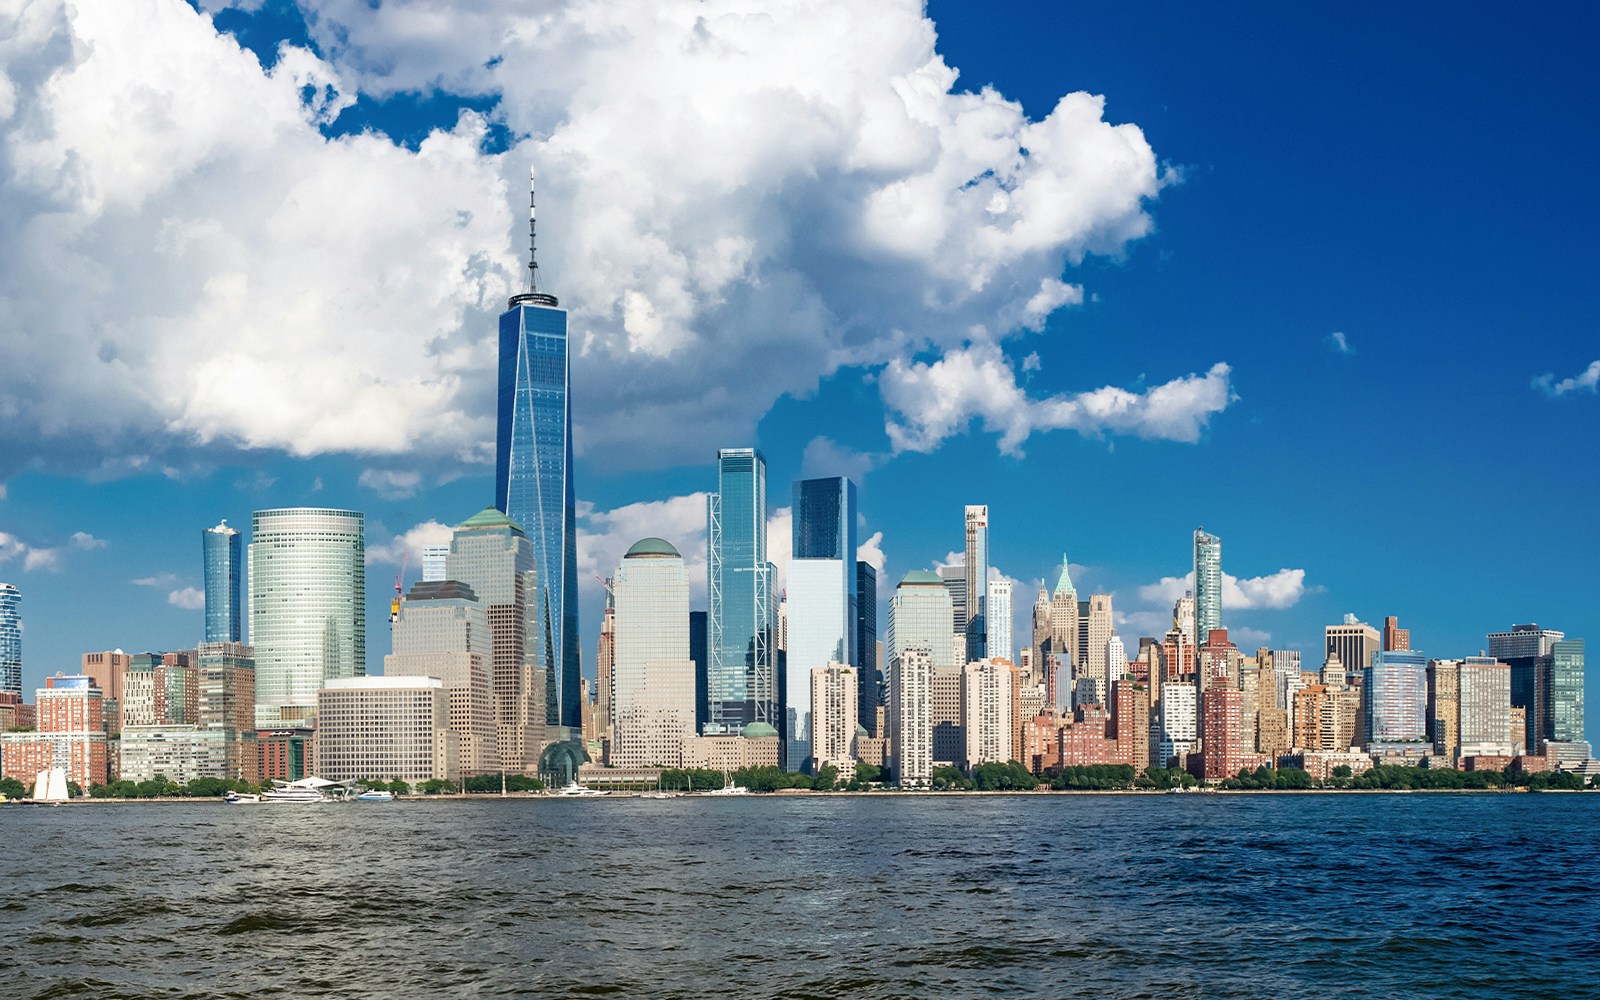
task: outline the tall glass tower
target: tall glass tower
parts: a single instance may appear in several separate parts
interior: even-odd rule
[[[523,528],[534,546],[537,575],[536,607],[540,664],[547,672],[546,723],[578,729],[581,723],[575,512],[567,312],[559,308],[557,297],[537,290],[537,264],[533,253],[534,213],[530,174],[530,290],[513,296],[499,320],[499,343],[496,478],[496,507]]]
[[[1198,528],[1194,534],[1194,556],[1196,628],[1196,646],[1204,645],[1211,629],[1222,629],[1222,580],[1220,538]]]
[[[241,575],[241,533],[228,527],[225,518],[218,526],[202,530],[205,598],[205,618],[204,641],[209,643],[222,642],[240,643],[241,639],[240,579]]]
[[[738,734],[745,725],[757,722],[780,728],[777,656],[774,628],[777,618],[776,569],[767,559],[765,480],[765,459],[756,448],[737,448],[718,451],[718,491],[708,497],[708,710],[707,733]]]
[[[0,583],[0,692],[8,692],[20,695],[22,684],[22,632],[19,608],[21,596],[19,588],[9,583]]]
[[[784,698],[784,766],[790,770],[801,770],[812,749],[812,670],[833,663],[857,666],[861,655],[857,652],[856,487],[847,477],[795,480],[792,489],[792,547],[787,580],[788,636]]]
[[[968,505],[965,509],[965,576],[966,618],[965,622],[966,656],[969,662],[985,659],[988,655],[987,647],[988,559],[988,513],[986,505]]]
[[[365,611],[364,515],[356,511],[312,508],[258,510],[253,514],[251,542],[248,549],[251,636],[256,658],[256,727],[261,728],[300,724],[316,717],[317,691],[329,679],[365,676]]]

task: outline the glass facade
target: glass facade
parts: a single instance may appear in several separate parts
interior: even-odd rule
[[[858,718],[869,730],[873,736],[884,736],[877,730],[876,709],[881,702],[883,685],[877,651],[876,571],[871,564],[859,560],[856,564],[856,650],[859,661],[858,682]]]
[[[784,694],[783,765],[790,770],[800,771],[811,754],[812,729],[812,671],[832,663],[851,665],[857,664],[856,523],[856,489],[846,477],[794,481],[792,491],[793,541],[787,581],[787,640]]]
[[[765,460],[758,450],[746,448],[718,450],[718,491],[708,498],[708,712],[707,733],[738,734],[746,724],[759,721],[779,728],[777,653],[773,632],[777,617],[776,568],[767,560],[766,535]]]
[[[935,672],[953,672],[961,665],[955,662],[955,638],[951,623],[952,612],[950,595],[937,575],[927,571],[912,571],[903,578],[891,600],[888,618],[886,657],[891,662],[908,650],[919,649],[929,652],[931,669]]]
[[[1222,628],[1222,580],[1220,538],[1201,530],[1196,530],[1194,537],[1195,606],[1197,634],[1197,645],[1204,645],[1210,630]]]
[[[202,530],[205,602],[204,641],[208,643],[226,642],[241,643],[241,534],[236,530],[228,527],[224,519],[218,526]]]
[[[20,698],[22,679],[22,626],[19,608],[21,597],[19,588],[9,583],[0,583],[0,691],[17,694]]]
[[[1582,639],[1567,639],[1554,642],[1551,655],[1551,724],[1549,739],[1562,742],[1580,742],[1585,740],[1584,727],[1584,643]]]
[[[256,653],[256,726],[270,728],[315,717],[318,691],[326,680],[365,676],[366,624],[364,541],[364,515],[355,511],[311,508],[288,508],[254,512],[248,558],[250,633]]]
[[[548,724],[579,728],[581,722],[575,510],[567,315],[550,296],[534,294],[514,298],[511,307],[500,316],[496,470],[496,506],[523,528],[533,545],[538,572],[537,609],[539,665],[547,670],[546,710]]]
[[[1419,745],[1426,743],[1427,657],[1419,651],[1378,651],[1373,657],[1371,665],[1366,669],[1362,693],[1369,745],[1376,747]]]

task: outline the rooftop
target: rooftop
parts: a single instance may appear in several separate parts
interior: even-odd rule
[[[642,557],[657,558],[665,557],[676,558],[681,558],[679,551],[670,543],[658,537],[645,537],[637,542],[627,551],[624,558],[638,558]]]

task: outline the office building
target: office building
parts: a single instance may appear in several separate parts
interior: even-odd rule
[[[238,642],[200,643],[194,655],[192,677],[195,689],[194,725],[204,733],[196,739],[207,750],[201,775],[255,783],[259,781],[259,753],[254,725],[255,711],[255,664],[253,648]]]
[[[57,675],[46,678],[46,687],[36,690],[36,718],[34,731],[0,733],[0,773],[31,785],[39,771],[60,767],[70,780],[85,790],[108,781],[108,750],[104,722],[102,693],[85,675]]]
[[[1366,668],[1372,664],[1374,656],[1382,649],[1379,631],[1367,623],[1360,622],[1354,614],[1345,614],[1342,624],[1325,626],[1325,650],[1328,657],[1337,656],[1345,671],[1347,683],[1358,682]]]
[[[1106,642],[1105,653],[1106,666],[1108,681],[1108,691],[1110,684],[1126,676],[1129,671],[1129,663],[1125,645],[1119,635],[1112,634]]]
[[[1553,655],[1556,643],[1565,640],[1565,632],[1541,628],[1536,624],[1518,624],[1507,632],[1487,633],[1488,655],[1508,664],[1511,671],[1511,704],[1522,709],[1525,721],[1523,736],[1517,742],[1525,746],[1527,754],[1542,754],[1544,741],[1551,739],[1553,702],[1552,691],[1554,666]]]
[[[933,764],[933,727],[931,709],[933,658],[927,648],[913,647],[896,651],[889,659],[890,688],[887,723],[890,731],[890,767],[894,781],[902,788],[926,788],[930,783]],[[891,649],[893,628],[891,623]]]
[[[321,777],[334,781],[397,778],[412,784],[440,778],[453,781],[460,779],[457,736],[448,726],[449,702],[443,681],[436,677],[342,677],[330,680],[318,693],[316,743],[317,766]]]
[[[760,451],[752,448],[732,448],[718,451],[718,490],[708,497],[708,701],[706,734],[740,734],[749,723],[760,722],[777,729],[781,726],[778,676],[776,567],[767,559],[766,462]]]
[[[637,541],[627,552],[613,577],[614,623],[612,718],[613,739],[607,762],[614,767],[681,767],[683,740],[695,735],[695,667],[690,655],[689,624],[689,584],[682,557],[674,545],[654,536]]]
[[[20,696],[22,681],[22,622],[20,614],[21,593],[19,588],[9,583],[0,583],[0,693],[10,692]]]
[[[615,688],[614,663],[614,642],[615,614],[612,579],[602,581],[606,592],[605,605],[597,645],[596,668],[597,672],[595,718],[596,737],[608,745],[613,738],[611,706]],[[704,673],[702,641],[700,658],[696,659],[696,675],[697,691],[703,696],[702,686]],[[691,634],[691,658],[695,658],[693,612],[691,612],[690,628]]]
[[[1490,657],[1471,656],[1461,660],[1457,669],[1459,697],[1459,756],[1512,756],[1513,744],[1508,738],[1507,720],[1510,716],[1511,671],[1509,665]]]
[[[1427,657],[1418,651],[1385,651],[1379,650],[1366,670],[1362,690],[1362,706],[1369,749],[1390,751],[1420,748],[1426,741]]]
[[[256,726],[261,729],[309,722],[316,712],[317,692],[327,680],[363,676],[366,672],[366,617],[364,515],[354,511],[314,508],[289,508],[255,511],[248,553],[250,635],[256,656]]]
[[[1212,630],[1222,628],[1223,578],[1219,537],[1198,529],[1194,532],[1194,568],[1195,586],[1194,595],[1196,622],[1196,645],[1203,643],[1207,634]]]
[[[855,664],[860,658],[856,649],[858,617],[856,542],[856,487],[847,477],[795,480],[792,489],[792,548],[787,570],[787,614],[786,679],[784,695],[784,766],[790,771],[802,771],[811,755],[813,670],[831,663]]]
[[[1460,757],[1460,678],[1461,661],[1454,659],[1436,659],[1429,661],[1427,669],[1427,736],[1436,755],[1453,761]],[[1495,726],[1500,738],[1495,742],[1504,742],[1505,728],[1504,719],[1509,717],[1509,670],[1508,666],[1507,715]]]
[[[1585,677],[1584,644],[1583,639],[1563,639],[1553,642],[1550,655],[1551,666],[1549,726],[1546,734],[1549,741],[1566,744],[1582,743],[1585,739],[1584,692]]]
[[[528,290],[512,296],[499,319],[499,344],[496,469],[496,507],[522,529],[533,548],[537,591],[529,603],[534,612],[536,665],[544,671],[546,725],[577,731],[581,728],[579,688],[580,656],[570,362],[567,315],[555,296],[539,290],[533,242],[534,228],[532,180],[530,175],[530,241]]]
[[[891,663],[907,651],[920,648],[929,654],[931,713],[934,760],[953,764],[964,757],[964,744],[960,731],[960,679],[962,665],[957,655],[965,645],[953,633],[950,594],[939,575],[924,570],[908,572],[903,578],[890,601],[886,654]]]
[[[448,726],[457,735],[460,771],[467,776],[498,773],[501,769],[496,728],[495,702],[491,676],[493,665],[493,642],[487,612],[468,583],[448,579],[415,583],[401,606],[392,634],[392,651],[384,660],[385,677],[432,677],[441,680],[447,695]]]
[[[968,505],[965,509],[965,528],[964,593],[966,600],[966,618],[961,632],[966,638],[966,661],[982,660],[990,655],[988,648],[988,576],[989,572],[988,509],[986,505]],[[1009,660],[1015,653],[1002,648],[996,655],[1001,655]]]
[[[879,731],[876,723],[878,707],[882,704],[884,682],[882,672],[878,637],[876,594],[877,582],[876,569],[865,561],[856,561],[856,591],[857,597],[856,648],[858,661],[858,714],[860,722],[869,729],[870,735],[875,738],[884,738],[886,734]]]
[[[421,547],[421,582],[435,582],[447,579],[447,567],[449,551],[449,543],[441,544],[425,545]]]
[[[241,642],[241,591],[242,557],[240,532],[228,526],[225,518],[217,526],[202,530],[204,584],[204,642]]]
[[[985,611],[986,643],[989,658],[1001,658],[1012,661],[1020,655],[1013,643],[1013,612],[1012,601],[1013,583],[1008,579],[989,580]]]
[[[120,780],[140,782],[158,779],[181,785],[200,778],[254,781],[250,776],[258,771],[256,760],[249,760],[247,768],[240,757],[240,744],[225,729],[171,724],[147,726],[128,726],[122,731],[118,746]]]
[[[1064,552],[1059,579],[1051,593],[1049,618],[1050,626],[1048,648],[1041,650],[1046,659],[1040,663],[1050,666],[1049,655],[1057,657],[1061,680],[1066,683],[1060,690],[1063,705],[1069,709],[1072,686],[1082,664],[1079,646],[1080,627],[1079,604],[1070,575],[1070,564]]]
[[[1398,628],[1398,620],[1396,616],[1387,616],[1385,620],[1383,631],[1383,649],[1387,651],[1406,651],[1410,649],[1410,634],[1408,629]]]
[[[537,607],[537,569],[533,544],[519,525],[499,510],[490,506],[462,522],[453,532],[446,572],[447,579],[466,584],[482,607],[490,630],[489,680],[493,696],[497,755],[500,768],[513,773],[534,774],[548,733],[546,702],[549,691],[545,670],[539,665],[539,621]]]
[[[133,658],[119,649],[108,651],[85,652],[80,657],[80,674],[91,678],[91,686],[98,688],[102,691],[103,712],[108,734],[114,736],[120,731],[124,678]],[[253,703],[251,709],[252,718],[254,709]]]
[[[857,759],[856,738],[865,732],[859,721],[858,708],[859,686],[856,668],[846,663],[832,662],[810,670],[811,689],[809,701],[812,707],[813,719],[811,750],[813,757],[813,773],[820,773],[824,767],[836,768],[839,781],[847,782],[854,777]]]
[[[1198,691],[1194,684],[1177,681],[1162,685],[1158,701],[1158,744],[1155,757],[1160,767],[1185,767],[1188,755],[1194,750],[1199,738],[1197,707]]]
[[[1005,763],[1020,755],[1015,744],[1019,730],[1018,707],[1019,683],[1017,668],[1007,659],[997,657],[966,664],[961,673],[960,692],[961,729],[964,737],[963,765],[969,770],[986,763]]]
[[[964,563],[957,563],[940,567],[938,572],[951,598],[952,614],[952,633],[962,638],[962,657],[965,656],[965,633],[968,615],[967,608],[966,573]]]

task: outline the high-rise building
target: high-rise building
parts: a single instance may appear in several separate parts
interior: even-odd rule
[[[614,631],[615,619],[614,598],[612,594],[612,580],[608,579],[604,583],[606,594],[605,606],[597,645],[596,668],[597,672],[596,691],[596,724],[597,738],[608,743],[615,737],[610,723],[612,719],[611,707],[615,688],[614,665]],[[697,685],[703,680],[703,660],[697,660]],[[691,655],[693,658],[693,621],[691,612]]]
[[[539,621],[536,605],[537,572],[534,545],[515,521],[491,506],[462,522],[454,531],[447,560],[447,579],[466,584],[483,608],[490,632],[490,655],[487,668],[493,697],[498,766],[512,773],[537,773],[539,754],[546,740],[548,685],[538,659]]]
[[[1025,684],[1037,684],[1041,682],[1046,655],[1051,652],[1050,644],[1051,630],[1051,602],[1049,590],[1042,584],[1033,606],[1031,622],[1031,654],[1029,658],[1034,675],[1025,677]]]
[[[460,777],[457,734],[449,728],[448,695],[443,682],[436,677],[394,676],[340,678],[331,680],[318,692],[318,724],[315,741],[319,775],[333,781],[394,778],[413,783],[437,779],[456,780]]]
[[[708,613],[704,611],[691,611],[689,615],[690,655],[695,664],[696,672],[695,688],[696,694],[696,733],[703,733],[709,720],[708,643]]]
[[[1107,642],[1105,655],[1108,675],[1108,691],[1109,684],[1123,678],[1128,673],[1129,663],[1124,642],[1119,635],[1112,634]]]
[[[1092,700],[1104,706],[1109,695],[1109,682],[1113,678],[1107,660],[1108,645],[1114,629],[1112,599],[1110,594],[1092,594],[1088,602],[1080,602],[1080,609],[1085,611],[1080,620],[1082,642],[1076,662],[1082,666],[1081,673],[1093,681],[1095,694]],[[1118,677],[1126,669],[1125,660],[1115,673]]]
[[[317,692],[328,680],[366,675],[366,618],[364,516],[356,511],[314,508],[287,508],[255,511],[248,553],[250,635],[256,654],[256,726],[263,729],[302,723],[316,716]]]
[[[1199,737],[1197,711],[1198,692],[1194,684],[1177,681],[1162,686],[1158,703],[1158,747],[1155,755],[1162,766],[1184,766],[1188,754],[1192,752]]]
[[[856,554],[856,488],[847,477],[795,480],[792,490],[792,548],[787,573],[787,614],[786,679],[784,695],[784,766],[790,771],[801,771],[812,753],[812,671],[831,663],[854,664],[860,658],[856,650],[858,608]]]
[[[255,727],[255,661],[253,648],[239,643],[200,643],[196,651],[194,677],[197,690],[195,721],[197,728],[208,733],[215,747],[220,746],[221,773],[201,772],[205,775],[252,782],[259,781],[259,752]],[[216,766],[219,756],[214,750],[206,767]]]
[[[953,633],[950,595],[939,575],[924,570],[907,572],[897,588],[890,602],[886,654],[891,663],[907,651],[916,649],[928,652],[930,675],[930,715],[933,737],[933,760],[953,763],[963,758],[964,746],[960,731],[960,684],[961,664],[957,656],[963,644]]]
[[[1014,745],[1019,721],[1016,717],[1018,686],[1017,669],[1006,659],[997,657],[968,663],[962,670],[960,686],[961,726],[965,741],[963,759],[965,767],[969,770],[985,763],[1004,763],[1013,759],[1016,749]]]
[[[966,661],[981,660],[988,657],[988,616],[987,604],[988,592],[989,549],[988,509],[986,505],[968,505],[965,509],[965,571],[966,619],[962,631],[966,638]],[[1002,649],[1002,654],[1008,659],[1015,654]]]
[[[1082,664],[1079,649],[1079,603],[1070,575],[1070,564],[1064,552],[1059,579],[1051,594],[1049,647],[1043,652],[1047,658],[1041,662],[1049,664],[1048,655],[1055,655],[1058,659],[1061,677],[1067,683],[1061,690],[1064,699],[1069,699],[1074,679]],[[1064,700],[1063,704],[1070,710],[1070,700]]]
[[[858,660],[858,718],[874,738],[884,738],[886,734],[877,730],[877,709],[882,702],[883,677],[878,658],[876,587],[876,571],[872,565],[864,561],[856,561],[856,585],[857,597],[856,648]]]
[[[240,532],[229,527],[225,519],[216,526],[202,531],[205,602],[204,641],[208,643],[228,642],[241,643],[241,573],[242,565]]]
[[[811,751],[814,758],[814,773],[819,773],[825,767],[835,767],[840,781],[848,781],[854,777],[857,757],[856,744],[859,731],[858,700],[859,685],[856,668],[844,663],[833,662],[810,670],[811,689],[810,696],[814,721]]]
[[[615,617],[612,716],[614,738],[608,757],[614,767],[678,767],[682,765],[683,741],[695,735],[695,667],[689,653],[689,587],[683,559],[674,545],[654,536],[637,541],[625,555],[613,578]]]
[[[962,638],[963,658],[965,646],[965,633],[967,622],[967,606],[966,573],[964,563],[956,563],[940,567],[938,573],[951,598],[952,612],[952,632]]]
[[[1367,668],[1362,688],[1362,705],[1368,744],[1372,749],[1401,750],[1420,747],[1426,742],[1427,658],[1420,651],[1378,651]]]
[[[1508,737],[1507,721],[1510,716],[1510,666],[1491,657],[1472,656],[1462,659],[1458,668],[1459,700],[1459,756],[1511,756],[1514,748]]]
[[[65,769],[68,779],[85,789],[108,782],[107,739],[104,726],[102,692],[85,675],[57,675],[46,678],[45,687],[36,690],[36,725],[34,731],[0,733],[0,772],[30,785],[39,771],[57,767]]]
[[[1364,670],[1372,664],[1375,654],[1382,650],[1379,631],[1369,624],[1359,621],[1354,614],[1345,614],[1342,624],[1325,626],[1325,650],[1329,657],[1337,655],[1349,678],[1360,678]]]
[[[1398,628],[1398,620],[1396,616],[1386,616],[1383,631],[1383,649],[1389,651],[1405,651],[1410,649],[1410,634],[1408,629]]]
[[[1214,685],[1201,694],[1201,760],[1199,769],[1191,766],[1191,772],[1198,771],[1197,777],[1209,781],[1231,778],[1250,765],[1254,753],[1246,750],[1242,722],[1242,694],[1238,689]]]
[[[575,730],[580,727],[580,656],[570,362],[567,316],[555,296],[537,289],[532,178],[530,173],[530,277],[528,290],[512,296],[499,322],[496,478],[496,507],[522,528],[532,545],[537,573],[537,592],[531,603],[535,613],[537,665],[545,671],[546,723]]]
[[[444,544],[426,545],[421,547],[421,582],[435,582],[447,579],[447,564],[449,552],[449,543]]]
[[[1013,608],[1012,604],[1013,584],[1009,579],[989,580],[985,612],[986,621],[988,658],[998,657],[1014,662],[1019,654],[1013,643]]]
[[[1197,635],[1196,645],[1202,644],[1210,630],[1222,628],[1222,610],[1223,582],[1220,538],[1197,528],[1194,534],[1194,565],[1195,587],[1194,593]]]
[[[434,677],[442,681],[447,695],[449,727],[458,737],[460,770],[467,776],[500,772],[494,697],[491,676],[493,665],[493,644],[487,613],[468,583],[447,579],[414,583],[400,610],[393,632],[392,651],[384,660],[385,677]]]
[[[1584,721],[1584,690],[1585,682],[1584,639],[1563,639],[1553,643],[1551,651],[1551,672],[1548,740],[1560,743],[1580,743],[1585,740]]]
[[[766,463],[763,455],[755,448],[732,448],[718,451],[718,491],[708,496],[708,710],[707,733],[737,735],[750,723],[759,722],[777,729],[781,726],[778,676],[776,567],[767,559],[766,500]]]
[[[1435,754],[1452,761],[1459,756],[1460,736],[1460,703],[1461,661],[1453,659],[1430,660],[1427,669],[1427,707],[1426,714],[1427,734]],[[1507,715],[1502,717],[1497,729],[1503,742],[1505,730],[1504,719],[1509,714],[1509,673],[1507,679]]]
[[[931,710],[933,659],[926,648],[912,647],[897,652],[889,658],[889,699],[887,723],[890,731],[890,764],[894,781],[902,788],[926,788],[930,782],[933,763],[933,730]],[[893,644],[893,605],[891,605],[891,648]],[[935,582],[942,589],[942,583]]]
[[[1550,738],[1552,709],[1553,657],[1555,644],[1565,639],[1565,632],[1540,628],[1537,624],[1518,624],[1507,632],[1487,633],[1488,655],[1508,664],[1511,671],[1511,704],[1524,710],[1525,728],[1522,742],[1529,754],[1543,753],[1543,743]]]
[[[21,598],[20,589],[11,583],[0,583],[0,692],[8,692],[16,694],[20,697],[22,681],[22,624],[19,607]]]
[[[124,681],[126,673],[131,665],[132,657],[120,649],[108,651],[86,652],[80,656],[80,673],[91,678],[92,686],[101,690],[103,697],[103,712],[108,735],[115,735],[120,731]],[[254,723],[247,720],[244,724],[247,729]],[[251,719],[254,710],[252,694]]]

